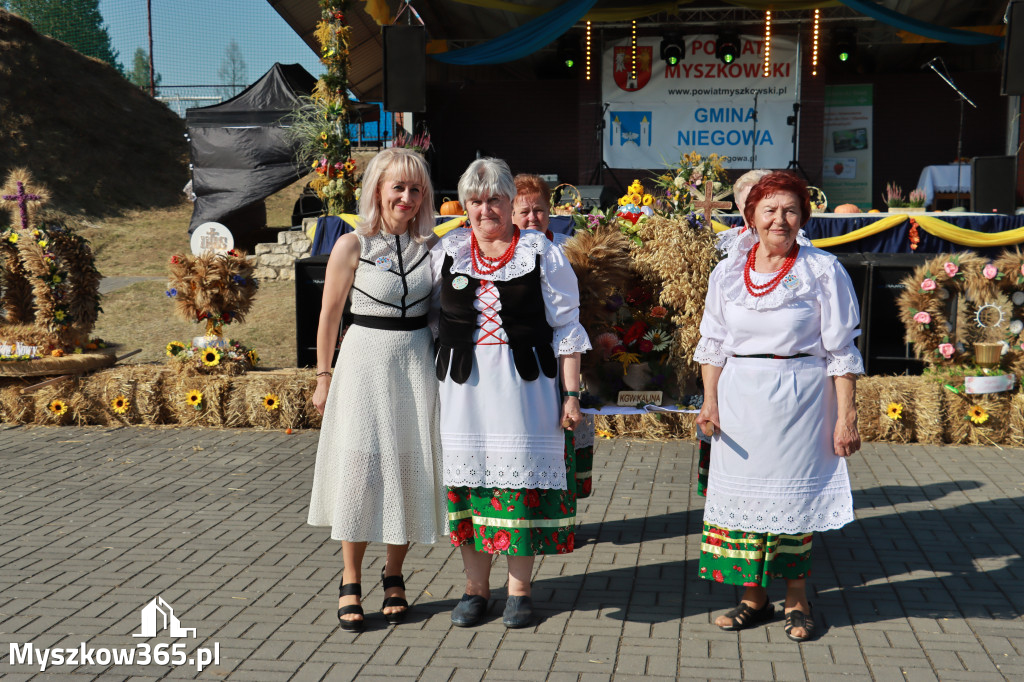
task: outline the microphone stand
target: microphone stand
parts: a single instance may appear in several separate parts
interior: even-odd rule
[[[940,57],[936,57],[928,62],[924,65],[933,71],[956,92],[959,98],[959,121],[956,162],[957,166],[957,185],[956,189],[957,197],[956,203],[957,207],[961,207],[961,193],[962,151],[964,116],[964,103],[970,104],[973,108],[977,109],[977,105],[964,94],[955,84],[952,79],[938,70],[934,63],[937,60],[941,62],[945,71],[945,66]]]

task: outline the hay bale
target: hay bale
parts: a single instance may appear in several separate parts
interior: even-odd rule
[[[945,435],[947,442],[958,444],[970,444],[991,445],[1007,442],[1010,434],[1010,415],[1012,394],[1008,393],[969,395],[961,392],[957,394],[947,390],[943,394],[944,420]],[[974,407],[981,407],[988,415],[988,419],[981,424],[975,424],[968,417],[969,411]]]
[[[231,379],[225,377],[204,375],[180,375],[174,374],[165,376],[162,386],[162,395],[164,406],[171,421],[184,426],[209,426],[220,427],[225,425],[225,403],[230,390]],[[187,401],[187,396],[194,391],[201,392],[201,401],[198,408]]]
[[[874,442],[880,439],[881,430],[879,405],[880,381],[883,377],[862,377],[857,381],[856,406],[858,417],[858,429],[862,442]]]
[[[114,425],[146,424],[151,425],[165,422],[164,402],[160,383],[165,370],[161,365],[126,365],[93,374],[83,379],[84,390],[91,399],[90,423]],[[124,406],[124,412],[119,412],[115,406],[115,400]]]
[[[0,388],[0,422],[10,424],[24,424],[33,422],[35,417],[35,401],[32,396],[21,395],[20,390],[28,384],[18,382]]]
[[[231,427],[249,426],[269,429],[300,428],[306,419],[308,396],[308,383],[304,374],[293,370],[282,371],[250,372],[233,380],[225,412],[225,425]]]
[[[1018,392],[1012,394],[1010,406],[1009,443],[1018,447],[1024,446],[1024,393]]]
[[[943,444],[944,432],[942,394],[946,391],[939,382],[922,377],[906,377],[904,380],[911,389],[913,398],[914,408],[915,435],[917,443],[936,444]]]
[[[34,423],[46,425],[68,425],[72,424],[80,426],[87,425],[89,415],[96,413],[90,399],[82,390],[81,379],[73,377],[52,386],[47,387],[27,396],[21,396],[26,400],[34,401]],[[55,410],[59,406],[67,407],[61,412]]]
[[[695,437],[695,423],[696,415],[671,413],[650,413],[646,414],[622,415],[595,415],[595,429],[609,432],[613,436],[633,439],[663,441],[675,439],[690,439]]]
[[[309,428],[320,429],[322,424],[322,416],[317,410],[312,402],[312,397],[315,391],[317,382],[314,369],[307,370],[300,370],[301,374],[305,377],[304,384],[306,388],[305,392],[304,409],[304,418],[303,423]]]

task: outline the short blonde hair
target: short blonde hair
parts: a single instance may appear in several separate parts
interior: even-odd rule
[[[504,160],[488,157],[475,160],[469,165],[460,178],[458,188],[460,202],[465,206],[469,199],[487,196],[505,196],[510,202],[514,202],[516,195],[516,186],[510,168]]]
[[[433,191],[427,164],[420,154],[409,149],[399,148],[389,148],[380,152],[370,161],[363,176],[361,197],[359,203],[360,222],[354,231],[361,236],[368,237],[377,234],[383,226],[380,202],[380,187],[389,172],[398,179],[420,185],[422,197],[419,211],[410,227],[410,233],[417,242],[422,242],[433,235],[434,222]]]
[[[736,199],[741,192],[748,192],[759,180],[772,172],[766,169],[753,169],[741,175],[735,182],[732,189],[734,199]],[[744,205],[746,197],[744,195]]]

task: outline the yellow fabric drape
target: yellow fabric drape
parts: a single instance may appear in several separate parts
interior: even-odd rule
[[[379,25],[390,25],[393,20],[389,9],[386,0],[363,0],[365,5],[365,12]]]
[[[339,217],[354,229],[358,226],[359,216],[355,214],[343,214],[337,217]],[[311,242],[314,241],[317,223],[314,222],[306,231],[307,236]]]
[[[1024,243],[1024,226],[1002,232],[988,233],[965,229],[933,216],[915,215],[914,218],[920,228],[932,235],[958,245],[970,247],[996,247],[1014,245]],[[875,235],[892,228],[908,220],[910,216],[903,214],[891,214],[874,222],[842,235],[812,240],[813,245],[820,248],[827,248],[857,241]],[[731,226],[712,220],[713,229],[718,234]]]
[[[453,229],[460,227],[466,222],[467,218],[466,216],[458,216],[434,227],[434,232],[438,237],[442,237]]]

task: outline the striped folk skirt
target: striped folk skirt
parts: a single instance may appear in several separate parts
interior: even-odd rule
[[[576,492],[576,471],[572,432],[566,432],[565,457],[567,480],[565,489],[494,488],[480,487],[449,487],[447,497],[449,534],[452,545],[459,546],[472,542],[476,551],[517,556],[527,556],[573,552],[575,542]]]

